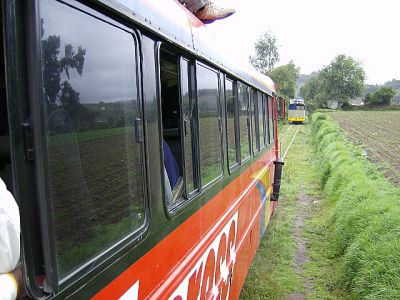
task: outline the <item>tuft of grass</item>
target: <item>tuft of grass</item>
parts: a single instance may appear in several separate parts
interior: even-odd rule
[[[296,200],[302,184],[302,180],[299,172],[303,169],[298,166],[308,164],[304,158],[304,152],[300,151],[300,147],[301,143],[299,142],[305,135],[299,131],[296,141],[293,145],[293,149],[298,149],[289,151],[285,164],[283,174],[279,205],[276,213],[271,220],[264,237],[261,241],[259,248],[251,266],[241,293],[240,299],[285,299],[289,293],[303,290],[301,278],[294,270],[294,258],[296,246],[293,233],[294,231],[296,211]],[[282,126],[280,139],[284,142],[289,140],[294,131],[287,131],[288,126]]]
[[[330,254],[327,250],[329,239],[328,235],[326,234],[328,229],[327,220],[328,216],[325,210],[326,200],[322,199],[320,202],[315,204],[313,208],[313,217],[305,223],[306,224],[303,235],[307,242],[309,260],[304,267],[304,275],[308,280],[312,282],[312,291],[307,295],[306,299],[313,299],[317,300],[322,299],[346,299],[346,292],[341,279],[341,274],[342,270],[338,266],[338,259]]]
[[[291,149],[286,157],[282,181],[280,200],[277,213],[271,220],[264,238],[261,242],[258,251],[247,276],[240,299],[287,299],[288,295],[295,292],[303,294],[306,299],[340,299],[344,293],[339,281],[339,270],[334,259],[326,256],[327,240],[326,230],[327,216],[322,213],[321,206],[316,199],[321,199],[321,191],[318,181],[319,175],[313,166],[315,159],[312,155],[312,151],[309,140],[310,136],[310,125],[301,127]],[[311,209],[316,216],[307,220],[303,229],[302,237],[308,248],[309,261],[302,265],[303,272],[299,274],[294,270],[296,245],[294,235],[296,215],[300,205],[297,201],[297,197],[302,193],[316,200]],[[281,126],[281,139],[284,144],[289,142],[294,131],[285,131],[289,127]]]
[[[399,269],[400,261],[400,210],[399,206],[400,190],[391,184],[364,158],[360,154],[360,148],[355,147],[344,138],[337,127],[325,113],[314,113],[311,129],[321,186],[327,199],[325,203],[327,211],[324,218],[316,228],[326,231],[326,247],[330,256],[340,263],[338,275],[341,281],[336,283],[345,289],[350,298],[359,299],[400,299],[400,273]]]

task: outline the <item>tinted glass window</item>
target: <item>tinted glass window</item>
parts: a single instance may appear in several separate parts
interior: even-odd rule
[[[249,156],[250,152],[249,135],[249,105],[248,88],[244,84],[238,83],[238,105],[239,119],[239,123],[240,131],[239,129],[240,137],[241,161],[246,160]]]
[[[194,141],[197,115],[196,110],[196,99],[191,93],[192,89],[190,87],[190,79],[194,77],[189,75],[194,71],[193,65],[188,61],[182,58],[181,63],[181,91],[183,107],[184,135],[184,149],[185,153],[184,157],[185,161],[186,181],[186,191],[188,195],[197,188],[195,174],[194,170],[196,165],[195,162],[195,145]]]
[[[183,170],[184,160],[182,143],[181,120],[181,105],[179,89],[179,57],[174,53],[166,49],[161,49],[160,56],[160,79],[161,101],[162,127],[162,133],[163,141],[162,145],[164,160],[164,164],[165,194],[168,205],[174,205],[183,199],[184,185]]]
[[[235,127],[236,129],[237,118],[236,109],[235,109],[237,100],[235,96],[234,84],[236,84],[231,80],[226,78],[225,85],[226,112],[227,118],[227,133],[228,155],[228,159],[229,167],[233,166],[238,163],[238,158],[237,154],[239,148],[237,144],[236,132]]]
[[[218,77],[218,73],[208,68],[201,65],[197,65],[197,70],[196,74],[197,78],[197,89],[199,118],[199,133],[200,155],[200,163],[201,181],[203,186],[212,181],[222,173],[221,156],[221,137],[219,127],[219,100]]]
[[[258,105],[257,90],[253,89],[252,90],[252,138],[253,152],[261,150],[260,149],[259,131],[259,127],[258,120],[259,119],[258,112]]]
[[[262,93],[258,92],[257,91],[258,107],[258,115],[259,133],[259,140],[260,148],[262,148],[263,147],[265,143],[264,132],[265,132],[264,127],[264,109],[265,111],[264,105],[265,107],[262,95]]]
[[[272,144],[274,140],[274,130],[273,113],[273,98],[268,96],[268,107],[269,125],[269,138],[270,144]]]
[[[268,96],[264,94],[261,96],[263,97],[264,113],[264,119],[265,137],[265,145],[268,146],[270,142],[269,141],[269,121],[268,100]]]
[[[67,6],[54,1],[40,1],[43,26],[42,30],[42,66],[44,91],[43,106],[44,106],[47,149],[46,165],[48,194],[51,203],[55,237],[56,256],[59,278],[64,277],[87,262],[92,258],[135,231],[145,223],[144,210],[140,145],[135,142],[135,118],[138,117],[135,41],[131,34]]]

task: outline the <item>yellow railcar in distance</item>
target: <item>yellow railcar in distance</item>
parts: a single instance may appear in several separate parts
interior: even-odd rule
[[[301,99],[290,99],[289,107],[288,112],[288,119],[289,123],[304,123],[306,119],[306,115],[304,99],[299,98]]]

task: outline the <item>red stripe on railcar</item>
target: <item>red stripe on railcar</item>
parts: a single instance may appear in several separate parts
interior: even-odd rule
[[[257,179],[253,179],[255,173],[259,172],[262,168],[269,172],[271,183],[273,178],[273,169],[274,149],[272,148],[207,203],[136,262],[96,295],[92,299],[117,299],[121,297],[125,299],[187,299],[196,299],[199,293],[209,298],[219,294],[229,294],[232,299],[238,298],[243,283],[260,240],[260,219],[262,206],[260,193],[255,186]],[[234,253],[230,250],[234,247]]]

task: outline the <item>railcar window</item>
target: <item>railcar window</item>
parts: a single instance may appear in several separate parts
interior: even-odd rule
[[[259,133],[259,140],[260,148],[263,148],[265,144],[265,136],[264,121],[265,109],[265,105],[263,100],[262,93],[258,92],[257,91],[258,107],[258,113]]]
[[[225,79],[225,96],[226,104],[227,126],[227,134],[228,156],[228,164],[230,168],[234,166],[239,162],[238,149],[239,149],[237,136],[236,131],[238,119],[236,113],[237,99],[235,91],[235,82],[229,79]]]
[[[197,173],[196,170],[197,168],[196,149],[195,145],[196,137],[195,131],[197,127],[197,103],[195,95],[193,95],[194,88],[192,88],[194,75],[194,64],[185,59],[181,59],[181,89],[183,113],[184,151],[185,155],[184,155],[186,182],[186,194],[188,195],[198,189],[197,182],[196,178]]]
[[[253,142],[252,143],[253,149],[253,153],[260,150],[259,128],[259,124],[258,105],[257,90],[253,89],[252,90],[252,95],[251,99],[252,109],[252,138]]]
[[[267,147],[270,143],[270,139],[269,122],[269,116],[268,97],[265,93],[261,96],[263,97],[264,113],[264,117],[265,139],[265,144]]]
[[[238,83],[238,102],[239,122],[239,126],[240,142],[241,162],[245,161],[249,156],[250,152],[249,135],[249,103],[248,90],[247,86],[241,83]]]
[[[197,79],[197,90],[199,117],[199,134],[200,156],[200,166],[202,187],[206,185],[222,174],[222,159],[221,155],[222,151],[221,146],[220,118],[219,101],[219,86],[218,73],[211,69],[197,63],[196,75]]]
[[[274,124],[273,117],[274,119],[273,108],[273,98],[268,96],[268,111],[269,127],[269,143],[272,144],[274,140]]]
[[[160,55],[160,72],[161,98],[163,137],[163,148],[165,172],[166,199],[168,204],[171,205],[178,202],[182,195],[184,187],[183,174],[183,156],[182,145],[181,122],[181,112],[179,96],[179,57],[173,53],[162,49]]]
[[[135,142],[134,120],[138,115],[138,98],[136,68],[136,42],[131,34],[58,2],[48,0],[39,2],[42,22],[42,35],[41,39],[43,86],[43,103],[45,114],[45,131],[47,149],[45,162],[47,177],[48,196],[51,203],[54,228],[56,257],[58,269],[58,275],[60,279],[87,263],[102,252],[138,230],[145,222],[140,144]]]
[[[165,182],[165,198],[170,209],[172,209],[181,202],[188,198],[199,189],[199,171],[197,144],[198,112],[194,78],[195,66],[194,62],[180,56],[170,49],[163,46],[160,53],[160,74],[162,121],[162,127]]]

